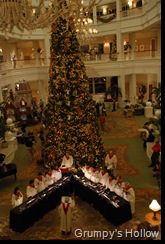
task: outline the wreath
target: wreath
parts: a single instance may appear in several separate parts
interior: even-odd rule
[[[145,94],[147,91],[147,89],[145,85],[141,85],[140,87],[139,85],[139,90],[140,94]]]

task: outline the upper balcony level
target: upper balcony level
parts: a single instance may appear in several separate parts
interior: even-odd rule
[[[99,37],[104,35],[115,34],[117,29],[120,28],[121,33],[136,31],[140,31],[145,29],[150,28],[157,23],[160,28],[161,14],[161,0],[130,0],[132,1],[124,0],[102,0],[99,5],[94,7],[89,14],[89,16],[92,20],[91,29],[95,29],[99,31],[96,33],[96,36]],[[48,30],[44,28],[29,32],[25,30],[21,32],[15,27],[12,32],[12,34],[8,34],[8,38],[14,38],[22,40],[36,40],[38,39],[43,40],[48,33]],[[0,37],[4,37],[4,33],[0,32]],[[84,0],[84,4],[87,2],[88,5],[88,0]],[[89,32],[89,36],[91,35]]]
[[[116,74],[118,70],[118,67],[129,67],[129,70],[135,70],[135,63],[137,67],[142,67],[146,65],[149,69],[146,68],[145,72],[153,69],[155,73],[155,67],[160,67],[161,51],[160,41],[161,15],[161,4],[160,0],[132,1],[132,5],[128,7],[127,0],[115,1],[109,0],[103,0],[99,5],[93,9],[91,16],[93,19],[93,26],[98,28],[98,33],[92,36],[90,44],[85,43],[85,49],[88,45],[88,50],[82,50],[82,59],[85,63],[86,67],[91,67],[99,70],[98,74],[105,72],[105,68]],[[48,71],[50,58],[49,41],[49,35],[45,30],[39,29],[30,35],[27,31],[20,34],[15,28],[13,35],[9,35],[8,39],[5,39],[3,33],[0,34],[0,81],[5,82],[4,79],[9,72],[8,80],[12,80],[9,77],[15,75],[19,79],[21,77],[27,79],[27,77],[23,77],[23,71],[25,75],[29,76],[32,69],[35,74],[34,77],[41,78],[42,73],[44,78],[49,76],[44,73]],[[116,42],[117,49],[115,55],[113,55],[113,43],[114,35],[118,36]],[[130,41],[132,47],[125,50],[123,41]],[[12,58],[15,53],[16,55],[16,69],[13,69],[13,63]],[[43,52],[37,52],[39,48]],[[82,49],[84,48],[82,44]]]

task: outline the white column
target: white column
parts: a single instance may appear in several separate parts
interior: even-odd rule
[[[44,37],[44,64],[49,66],[50,60],[50,37],[45,31],[44,35],[45,39]]]
[[[121,16],[121,1],[120,0],[116,0],[116,20],[120,20]]]
[[[131,60],[134,60],[134,56],[135,52],[134,54],[135,48],[135,33],[131,33],[129,36],[129,42],[131,46],[131,49],[129,49],[130,55]]]
[[[1,44],[3,54],[3,58],[6,63],[5,62],[5,66],[11,66],[12,68],[12,64],[10,52],[10,46],[8,42],[3,40],[2,39]]]
[[[39,42],[38,41],[34,41],[33,43],[34,51],[34,56],[36,60],[36,66],[40,66],[40,58],[39,60],[40,56],[40,55],[37,50],[38,50],[39,46]]]
[[[124,55],[123,48],[123,37],[121,33],[121,27],[119,21],[117,24],[117,32],[116,37],[117,51],[117,57],[118,61],[123,60],[123,53]]]
[[[130,83],[129,90],[130,88],[129,92],[130,96],[129,97],[130,102],[134,104],[135,102],[136,104],[136,74],[132,74],[130,77],[129,85]]]
[[[157,33],[157,56],[160,57],[161,57],[161,30],[158,30]]]
[[[119,107],[124,107],[125,93],[125,75],[121,72],[120,76],[118,78],[118,87],[121,88],[122,97],[120,101],[119,99]]]
[[[37,81],[38,85],[39,96],[38,96],[40,101],[41,98],[44,102],[44,105],[46,103],[44,93],[43,85],[43,81],[41,80],[39,80]]]
[[[97,23],[97,12],[96,5],[93,9],[93,24],[96,25]]]

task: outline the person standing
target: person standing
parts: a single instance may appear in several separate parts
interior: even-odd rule
[[[116,111],[116,102],[114,98],[113,100],[113,105],[112,112]]]
[[[106,186],[106,182],[108,178],[109,175],[105,168],[101,168],[99,172],[98,177],[99,178],[98,183],[103,184],[101,185]]]
[[[155,135],[152,133],[154,132],[153,129],[152,129],[148,130],[149,135],[148,136],[148,137],[144,139],[143,146],[146,150],[146,146],[147,142],[154,142],[155,138]]]
[[[115,186],[116,182],[115,178],[113,176],[109,175],[106,181],[106,185],[105,183],[106,188],[110,190],[110,191],[114,191]]]
[[[23,203],[23,195],[19,188],[20,187],[15,187],[14,191],[12,195],[12,200],[11,198],[12,206],[13,208]]]
[[[65,196],[61,198],[61,203],[59,207],[60,217],[61,224],[60,222],[61,232],[63,234],[69,234],[71,233],[72,225],[72,213],[75,206],[75,202],[74,197]]]
[[[13,68],[16,68],[16,55],[14,55],[13,58]]]
[[[135,212],[135,192],[132,186],[127,182],[125,182],[123,190],[124,190],[123,194],[123,198],[128,201],[130,202],[131,210],[132,214],[136,213]]]
[[[73,157],[68,153],[70,152],[66,152],[66,153],[63,157],[61,167],[64,167],[68,168],[72,167],[73,163]]]
[[[106,155],[105,160],[105,165],[107,169],[108,172],[115,177],[116,177],[117,160],[117,157],[113,151],[112,150],[109,152],[110,153]]]
[[[99,169],[97,168],[92,168],[91,176],[90,180],[95,183],[98,183],[99,181],[99,175],[98,177],[99,173]]]
[[[105,126],[106,118],[104,114],[102,114],[99,118],[101,129],[104,134],[105,132]]]
[[[49,187],[48,186],[53,184],[54,182],[53,174],[52,169],[53,168],[49,168],[45,173],[45,187]]]
[[[60,169],[57,164],[55,164],[52,170],[53,178],[54,182],[55,182],[62,178],[62,173]]]
[[[159,142],[159,140],[158,138],[155,142],[154,146],[152,148],[153,152],[151,156],[151,164],[147,167],[155,167],[158,162],[161,150],[161,146]]]
[[[46,188],[45,185],[45,180],[46,182],[45,176],[41,173],[43,172],[39,172],[37,176],[36,178],[35,176],[34,183],[37,189],[37,192],[40,192]]]
[[[102,114],[105,116],[107,116],[105,105],[105,103],[103,103],[102,106]]]
[[[26,192],[27,198],[32,197],[37,194],[37,189],[34,183],[34,180],[33,179],[29,181],[29,183],[26,188]]]
[[[95,105],[96,110],[96,114],[99,119],[100,113],[100,105],[101,105],[98,101]]]

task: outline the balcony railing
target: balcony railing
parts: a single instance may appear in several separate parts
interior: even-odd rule
[[[160,58],[160,53],[157,52],[159,51],[145,50],[143,51],[136,51],[132,53],[133,52],[124,52],[123,55],[121,55],[120,61],[135,60],[151,59],[155,59]],[[101,54],[96,53],[98,54],[83,53],[82,56],[82,61],[87,62],[101,62],[118,61],[119,59],[119,54],[113,55],[109,54],[111,53]],[[16,63],[16,68],[22,68],[35,67],[39,67],[47,65],[46,62],[47,61],[43,58],[41,59],[25,59],[17,60]],[[0,64],[0,70],[4,70],[15,69],[12,67],[14,67],[12,62],[1,61]]]
[[[123,17],[129,17],[141,15],[143,12],[143,8],[141,7],[135,7],[137,8],[132,8],[125,10],[121,11],[121,17],[125,18]]]
[[[25,59],[17,60],[16,63],[16,68],[34,67],[35,65],[35,67],[40,66],[44,66],[46,65],[45,60],[44,58],[40,58],[38,59]],[[13,69],[14,67],[13,62],[1,61],[0,64],[0,70],[4,70]]]
[[[160,58],[159,52],[157,51],[149,50],[146,50],[142,51],[134,51],[133,53],[129,51],[128,52],[124,52],[121,56],[121,60],[123,59],[124,61],[128,60],[132,60],[132,59],[136,60],[145,59],[149,59]],[[96,54],[84,53],[82,57],[82,60],[86,62],[91,61],[99,62],[101,61],[105,62],[110,61],[117,61],[119,58],[119,53],[115,55],[113,54],[112,56],[110,53],[102,54]]]

